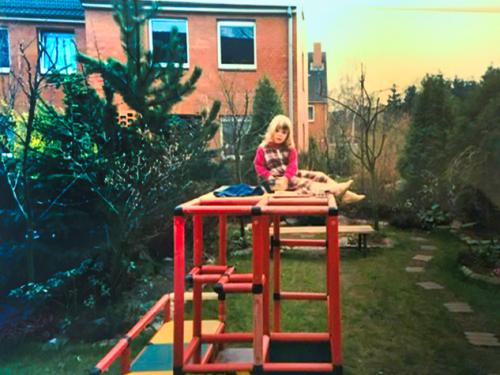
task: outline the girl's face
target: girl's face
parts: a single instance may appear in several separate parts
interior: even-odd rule
[[[273,134],[273,143],[277,144],[281,144],[285,142],[287,138],[289,133],[287,129],[281,128],[277,128],[275,132]]]

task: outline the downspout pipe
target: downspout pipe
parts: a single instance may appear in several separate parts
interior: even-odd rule
[[[288,16],[288,95],[289,101],[288,99],[289,105],[288,112],[292,125],[294,124],[294,101],[293,90],[294,86],[293,79],[293,26],[292,7],[288,6],[287,14]]]

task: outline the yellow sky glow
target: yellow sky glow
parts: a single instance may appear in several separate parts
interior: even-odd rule
[[[340,82],[349,76],[354,80],[359,74],[361,63],[366,68],[368,88],[374,91],[388,89],[394,82],[401,91],[411,84],[418,84],[427,73],[441,73],[450,78],[457,76],[466,79],[479,79],[489,65],[500,66],[500,0],[453,1],[449,0],[383,0],[379,1],[333,0],[305,0],[299,3],[304,9],[308,42],[308,49],[312,51],[312,42],[321,41],[323,50],[327,52],[329,84],[330,91],[338,89]]]

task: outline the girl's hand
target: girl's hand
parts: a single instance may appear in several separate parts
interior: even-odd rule
[[[277,191],[284,191],[288,189],[288,178],[286,177],[281,177],[276,180],[275,189]]]

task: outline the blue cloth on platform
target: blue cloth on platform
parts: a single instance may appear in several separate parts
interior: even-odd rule
[[[238,197],[258,195],[263,195],[265,191],[261,186],[256,186],[256,187],[245,184],[235,184],[227,187],[221,190],[215,191],[214,194],[217,197]]]

